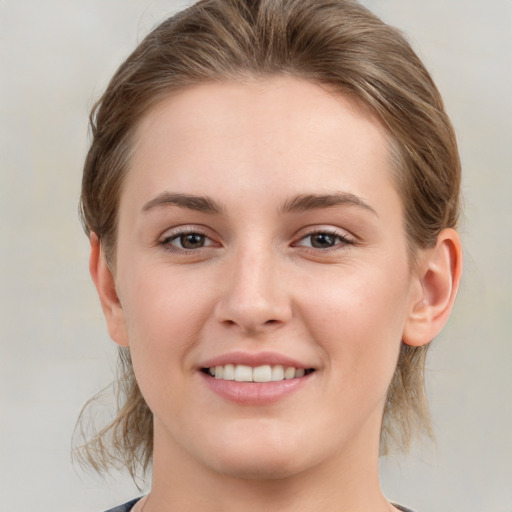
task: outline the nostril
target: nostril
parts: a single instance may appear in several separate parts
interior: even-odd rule
[[[260,295],[247,296],[243,296],[233,293],[224,295],[218,302],[215,309],[215,316],[217,320],[227,328],[232,328],[236,326],[246,332],[258,332],[261,328],[273,329],[288,322],[292,318],[291,306],[286,297],[279,298],[271,297],[267,300]]]

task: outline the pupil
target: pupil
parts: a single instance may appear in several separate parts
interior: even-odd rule
[[[203,246],[204,242],[204,236],[196,233],[189,234],[183,235],[180,238],[181,245],[186,249],[193,249],[198,248]]]
[[[312,238],[312,246],[316,248],[320,248],[331,247],[334,245],[335,241],[333,236],[329,234],[323,233],[318,233],[320,234],[313,235]]]

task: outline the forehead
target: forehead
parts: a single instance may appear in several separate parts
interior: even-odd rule
[[[335,93],[325,87],[287,76],[242,82],[206,83],[183,90],[164,99],[144,116],[137,127],[131,162],[126,185],[138,194],[148,196],[163,188],[173,187],[173,191],[201,193],[205,189],[225,195],[237,185],[239,193],[256,192],[261,186],[288,189],[290,193],[303,193],[293,188],[310,188],[322,193],[322,188],[351,188],[354,193],[365,195],[390,182],[391,170],[390,146],[386,132],[376,116],[349,97]]]

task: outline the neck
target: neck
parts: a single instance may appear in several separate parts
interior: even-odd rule
[[[383,496],[380,487],[378,468],[378,431],[375,443],[368,443],[368,434],[359,436],[362,443],[353,443],[349,449],[302,471],[267,477],[242,478],[211,469],[184,453],[179,446],[169,443],[155,422],[153,479],[150,498],[144,508],[144,512],[184,510],[207,512],[237,512],[241,510],[252,512],[267,510],[316,512],[320,510],[327,512],[388,512],[394,509]]]

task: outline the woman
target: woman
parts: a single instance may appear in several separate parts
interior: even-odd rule
[[[444,326],[453,304],[461,274],[461,245],[455,229],[459,206],[460,165],[453,131],[431,77],[401,35],[355,2],[344,0],[203,0],[153,30],[119,69],[91,115],[92,143],[85,163],[81,204],[83,224],[91,243],[90,267],[112,339],[121,346],[120,408],[114,421],[82,448],[82,455],[99,470],[121,461],[134,474],[140,466],[153,468],[151,493],[113,510],[138,512],[272,510],[375,511],[408,510],[388,502],[380,489],[377,457],[392,445],[406,449],[413,434],[431,432],[423,384],[423,367],[428,344]]]

